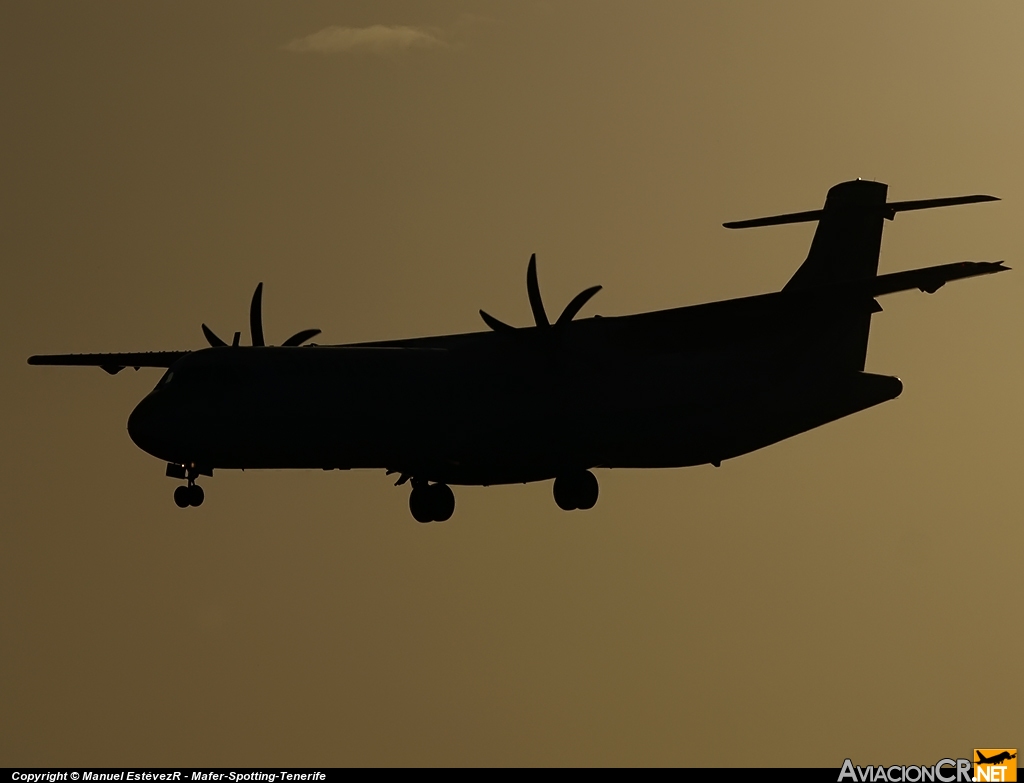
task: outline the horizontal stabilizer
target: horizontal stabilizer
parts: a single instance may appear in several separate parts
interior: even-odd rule
[[[892,202],[877,206],[858,206],[852,208],[860,210],[879,210],[878,214],[888,219],[893,219],[898,212],[967,204],[997,201],[1001,199],[990,195],[977,194],[962,196],[908,201]],[[723,223],[724,228],[735,229],[757,227],[805,222],[812,222],[820,220],[826,210],[812,210],[803,212],[791,213],[740,221]],[[847,205],[843,205],[843,209],[852,209]]]
[[[162,352],[72,354],[46,355],[29,356],[28,363],[32,365],[85,366],[98,366],[111,374],[115,374],[126,367],[148,367],[169,368],[188,351],[164,351]]]
[[[886,203],[886,208],[891,212],[890,219],[898,212],[967,204],[999,201],[1000,199],[990,195],[976,194],[972,195],[896,202]]]
[[[783,214],[779,215],[747,220],[722,223],[725,228],[733,229],[757,227],[794,223],[819,221],[823,214],[823,210],[813,210],[803,212]]]
[[[958,262],[931,267],[888,274],[879,276],[865,283],[870,289],[870,296],[877,296],[901,291],[917,289],[923,292],[934,293],[946,283],[955,280],[1001,272],[1011,270],[1001,261],[996,262]]]
[[[843,298],[853,296],[870,298],[903,291],[916,290],[932,294],[947,283],[955,280],[991,274],[1011,270],[1003,261],[991,262],[977,262],[965,261],[887,274],[864,280],[845,281],[812,289],[802,289],[790,292],[791,296],[816,298],[834,296]]]

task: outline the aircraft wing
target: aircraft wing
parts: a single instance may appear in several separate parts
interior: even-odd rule
[[[110,374],[115,374],[126,367],[151,367],[168,368],[189,351],[164,351],[160,352],[74,354],[40,355],[30,356],[27,362],[31,365],[86,366],[98,366]]]

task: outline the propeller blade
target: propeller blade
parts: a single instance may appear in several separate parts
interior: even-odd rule
[[[585,304],[598,292],[602,289],[602,286],[598,285],[589,288],[576,295],[565,308],[557,320],[556,325],[561,325],[572,321]]]
[[[544,309],[539,288],[536,267],[536,253],[531,255],[528,267],[527,276],[527,290],[530,303],[534,316],[537,327],[544,327],[551,326]]]
[[[220,338],[204,323],[202,326],[202,330],[211,347],[224,347],[228,344]]]
[[[264,346],[265,344],[262,323],[262,294],[263,284],[261,281],[256,288],[252,300],[250,310],[250,329],[253,346]]]
[[[237,331],[234,334],[231,346],[234,347],[238,347],[240,343],[240,339],[241,333]]]
[[[515,328],[499,320],[480,309],[479,313],[486,324],[494,331],[510,331]]]
[[[282,343],[282,346],[298,346],[322,332],[318,329],[308,329],[299,332],[289,338]]]

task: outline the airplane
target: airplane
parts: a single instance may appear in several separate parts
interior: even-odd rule
[[[381,469],[410,485],[411,515],[421,523],[448,521],[456,507],[451,485],[497,485],[553,480],[554,501],[564,511],[592,509],[600,492],[593,469],[713,466],[900,396],[901,379],[864,371],[872,315],[881,311],[877,296],[913,289],[931,293],[953,280],[1008,271],[1003,262],[958,262],[881,275],[877,272],[883,224],[901,212],[999,200],[988,194],[887,203],[887,184],[859,179],[832,186],[821,209],[722,224],[731,229],[816,221],[808,257],[779,292],[624,316],[575,318],[600,286],[581,291],[552,322],[541,299],[535,254],[527,266],[527,292],[535,323],[515,328],[480,310],[488,331],[341,345],[307,344],[320,330],[302,330],[275,347],[265,343],[262,319],[262,282],[256,288],[250,307],[251,346],[241,346],[238,331],[229,345],[203,323],[208,347],[199,350],[31,356],[28,364],[98,366],[113,375],[126,367],[162,367],[166,373],[128,418],[127,431],[137,447],[167,463],[166,475],[185,482],[174,490],[174,503],[183,508],[202,505],[205,494],[196,479],[229,469]]]
[[[1016,753],[1010,753],[1007,751],[1003,751],[990,758],[985,757],[980,751],[975,751],[978,758],[975,763],[980,764],[999,764],[1003,762],[1017,757]]]

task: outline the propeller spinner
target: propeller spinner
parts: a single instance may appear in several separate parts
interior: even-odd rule
[[[527,273],[527,291],[536,326],[543,329],[552,327],[544,308],[540,292],[536,266],[536,253],[530,256]],[[555,323],[555,327],[563,326],[572,321],[582,308],[603,287],[598,285],[586,289],[575,296],[564,309]],[[480,314],[485,323],[494,331],[503,331],[512,330],[516,328],[497,319],[481,309]]]
[[[262,319],[262,295],[263,285],[261,281],[257,286],[253,295],[250,307],[250,333],[253,346],[266,346],[263,330]],[[281,346],[298,346],[322,332],[318,329],[305,329],[293,335],[283,342]],[[219,337],[204,323],[202,327],[203,334],[212,347],[226,347],[227,343]],[[231,343],[232,347],[238,347],[240,340],[240,332],[235,332]]]

